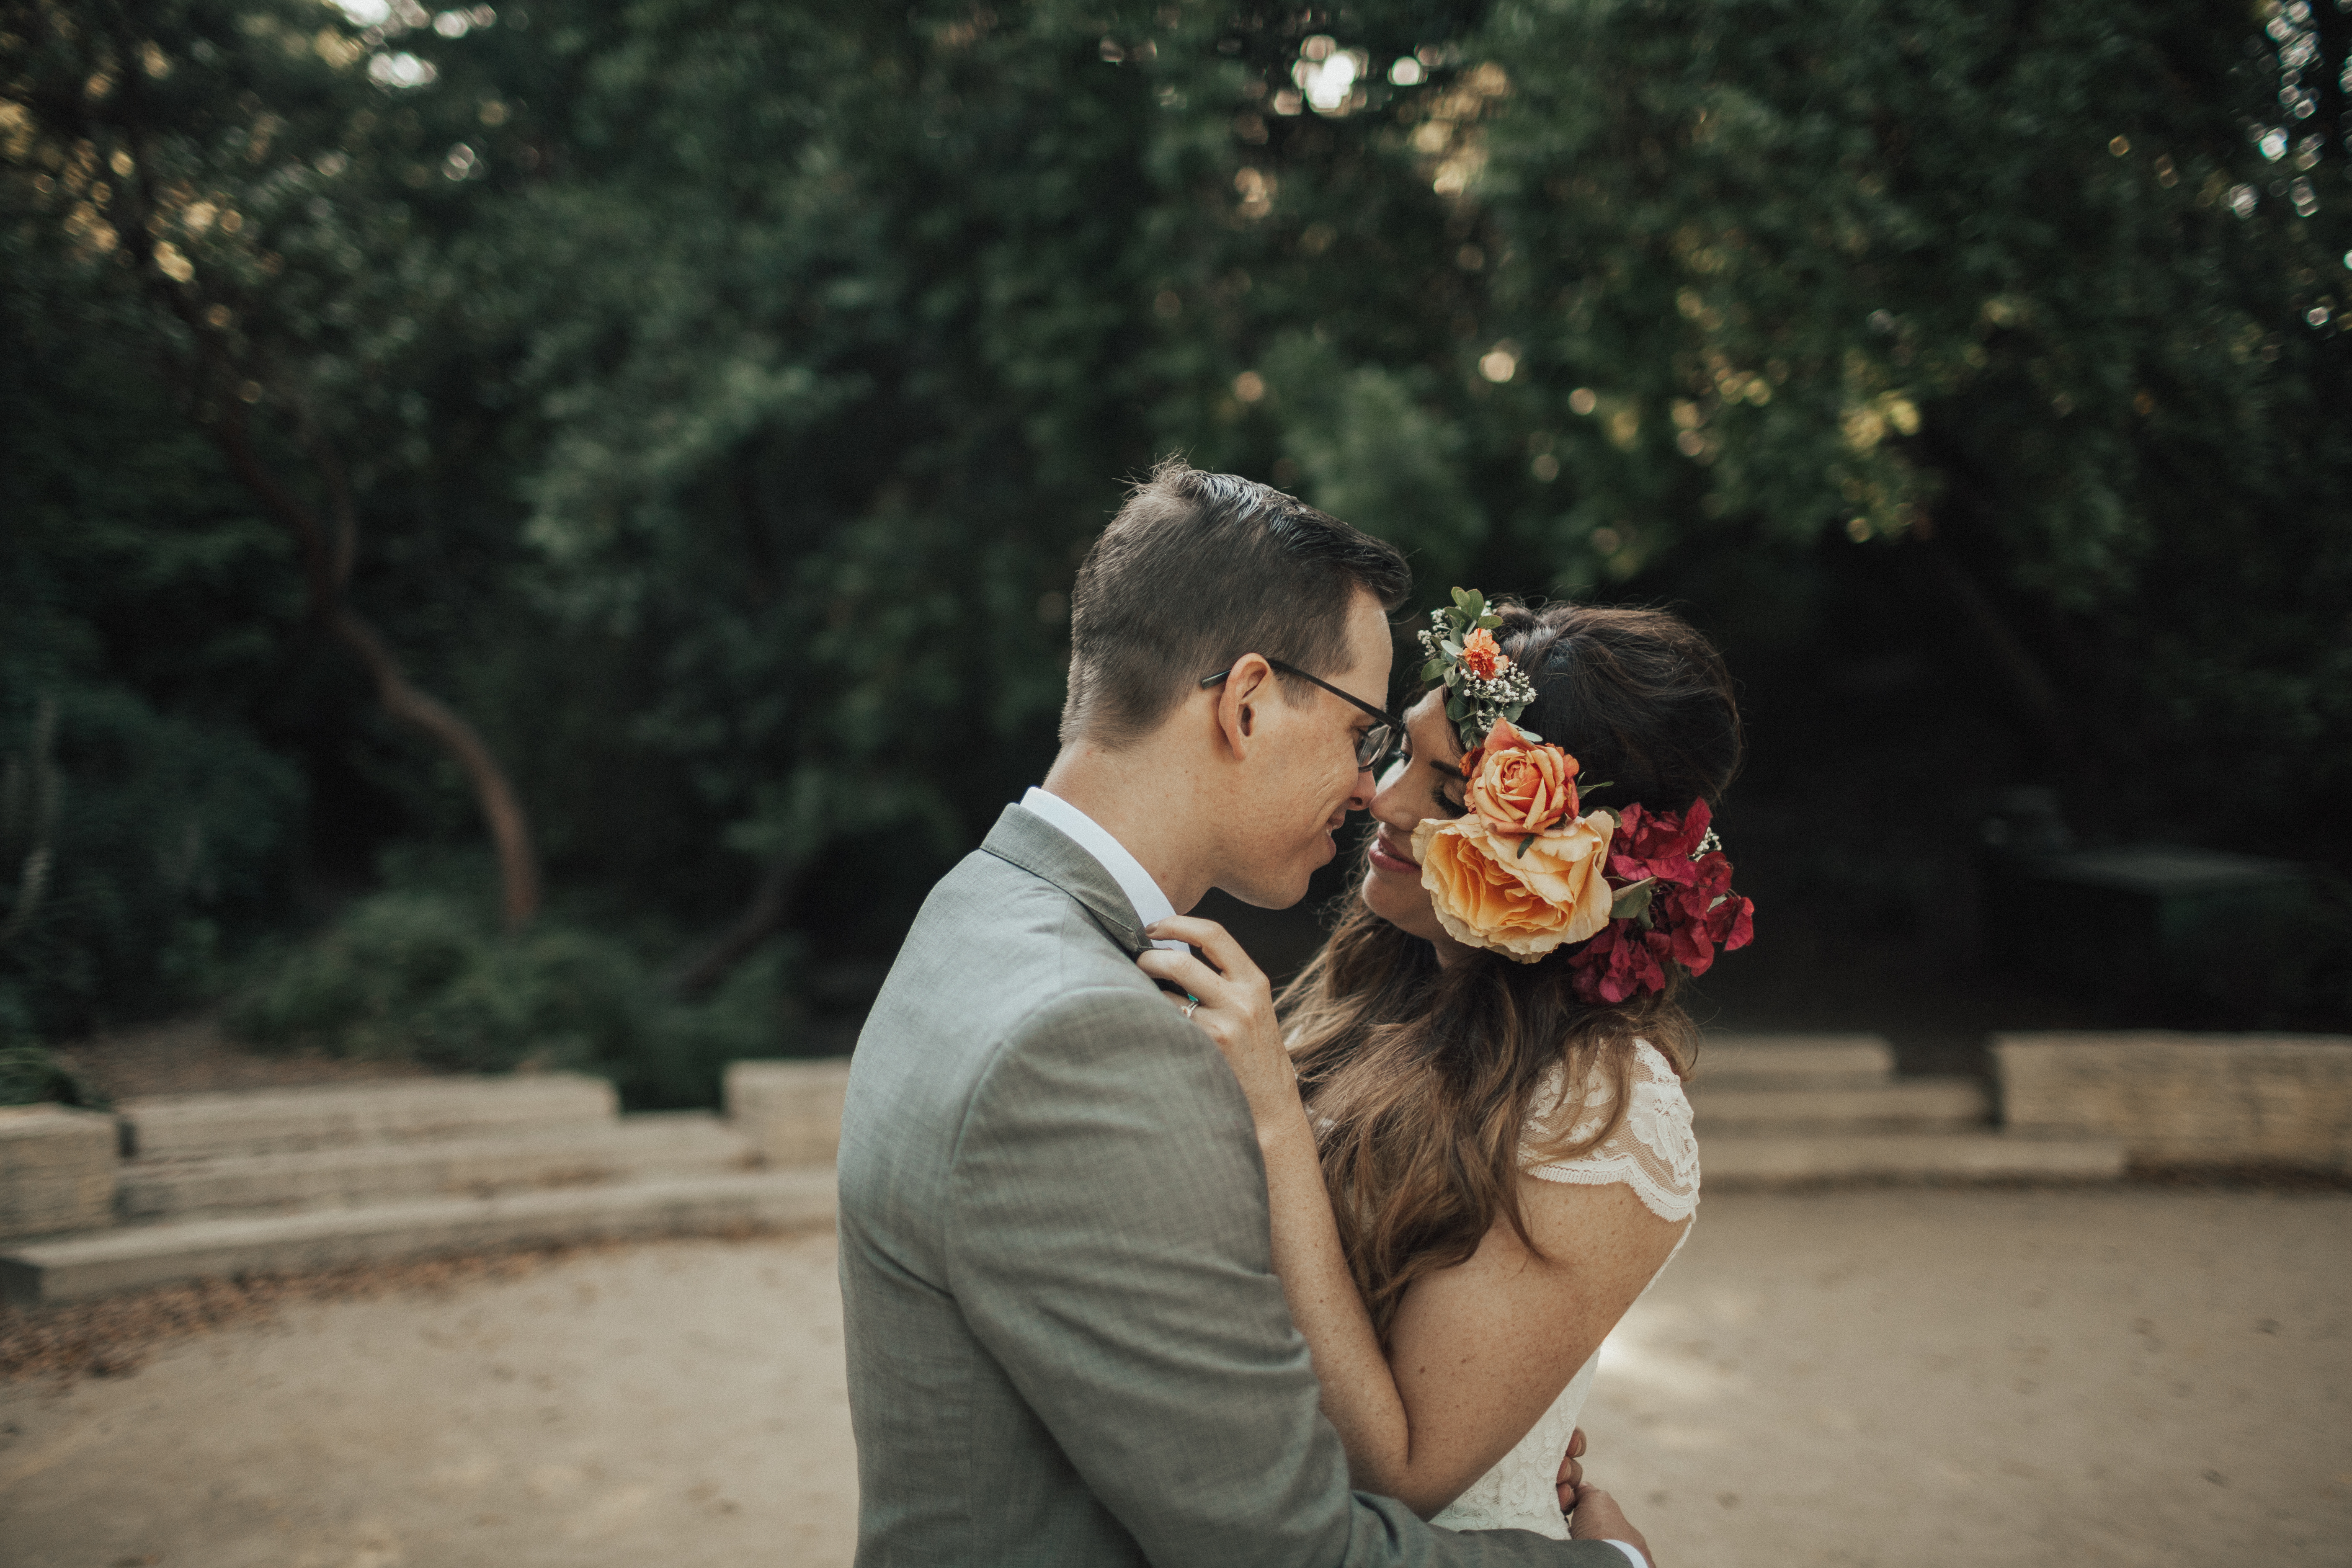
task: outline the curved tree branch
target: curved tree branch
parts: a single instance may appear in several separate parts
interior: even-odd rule
[[[800,864],[796,857],[781,857],[768,867],[737,920],[703,952],[671,975],[669,984],[674,991],[689,997],[702,995],[719,984],[734,966],[783,923],[798,882]]]
[[[298,541],[312,613],[328,632],[357,657],[375,684],[379,701],[388,714],[430,738],[458,763],[472,787],[496,851],[500,871],[503,918],[509,929],[519,929],[535,917],[541,896],[527,814],[495,756],[472,725],[441,700],[414,685],[377,631],[347,605],[341,590],[349,552],[257,458],[238,404],[228,401],[206,426],[232,468]],[[347,513],[338,539],[346,542],[352,532]],[[331,494],[343,495],[331,479]]]

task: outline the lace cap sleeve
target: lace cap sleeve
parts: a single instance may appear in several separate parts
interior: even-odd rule
[[[1696,1210],[1701,1173],[1691,1110],[1678,1077],[1664,1057],[1645,1040],[1636,1039],[1629,1077],[1630,1104],[1622,1122],[1597,1146],[1567,1161],[1541,1162],[1540,1146],[1557,1139],[1557,1129],[1547,1123],[1543,1112],[1559,1106],[1566,1074],[1557,1068],[1527,1125],[1521,1149],[1528,1173],[1549,1182],[1589,1185],[1628,1184],[1651,1212],[1670,1222],[1686,1219]],[[1613,1111],[1613,1089],[1597,1063],[1588,1079],[1582,1110],[1568,1135],[1570,1142],[1591,1137]]]

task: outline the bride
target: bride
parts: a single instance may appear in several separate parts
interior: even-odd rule
[[[1150,950],[1139,961],[1213,1037],[1248,1098],[1266,1167],[1275,1264],[1360,1489],[1396,1498],[1441,1526],[1570,1534],[1556,1486],[1604,1338],[1685,1239],[1699,1196],[1698,1157],[1682,1084],[1694,1062],[1697,1032],[1675,998],[1679,981],[1748,939],[1750,905],[1734,893],[1707,818],[1740,762],[1739,718],[1722,659],[1692,627],[1664,612],[1557,605],[1538,611],[1461,591],[1422,636],[1432,689],[1407,710],[1404,752],[1381,781],[1363,879],[1322,951],[1276,1003],[1265,976],[1220,925],[1178,917],[1151,929],[1201,951]]]

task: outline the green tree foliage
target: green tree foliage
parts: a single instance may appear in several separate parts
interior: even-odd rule
[[[1853,603],[1937,662],[1974,755],[1923,752],[1878,777],[1949,816],[1972,789],[2054,781],[2099,827],[2352,860],[2325,806],[2347,784],[2352,529],[2347,527],[2345,17],[2323,5],[1969,7],[1937,0],[1860,0],[1813,10],[1748,0],[1376,0],[1342,8],[669,1],[423,11],[408,0],[188,0],[130,8],[4,0],[11,347],[39,348],[8,394],[59,432],[32,466],[54,523],[14,544],[50,628],[12,648],[0,721],[17,748],[66,669],[308,779],[312,826],[250,784],[169,784],[273,821],[278,838],[219,837],[258,868],[363,818],[367,841],[473,841],[479,820],[458,767],[347,715],[356,678],[314,631],[320,571],[506,765],[565,906],[699,994],[788,926],[828,951],[885,951],[914,897],[1051,753],[1073,565],[1132,475],[1166,449],[1276,481],[1411,548],[1431,600],[1455,581],[1538,593],[1682,598],[1740,648],[1804,647],[1811,672],[1854,657]],[[1877,853],[1814,829],[1801,850],[1835,898]],[[1788,775],[1807,790],[1853,789],[1860,742]],[[420,1019],[443,1003],[365,987],[356,1017]],[[529,1054],[503,1024],[450,1050],[471,1061]],[[83,11],[110,27],[111,79],[84,71]],[[2180,810],[2186,777],[2233,802],[2207,821]],[[330,946],[355,973],[382,968],[352,926]],[[320,525],[289,529],[257,470]],[[125,173],[108,135],[146,134]],[[62,749],[66,800],[90,793]]]
[[[499,853],[508,923],[527,922],[540,896],[526,817],[497,758],[467,720],[412,681],[396,654],[349,599],[360,546],[360,495],[379,477],[380,502],[408,488],[432,451],[425,397],[458,286],[445,244],[466,213],[462,199],[443,195],[418,212],[414,196],[433,183],[415,158],[461,100],[444,97],[430,119],[406,108],[380,111],[368,83],[426,79],[432,70],[409,56],[376,56],[320,6],[299,0],[189,0],[152,7],[107,3],[72,9],[37,0],[2,12],[6,151],[40,239],[63,248],[102,304],[131,314],[190,420],[294,546],[313,622],[361,664],[386,712],[436,744],[468,777]],[[461,190],[473,174],[472,152],[460,142],[441,158],[441,174]],[[380,450],[390,438],[391,472],[378,476],[345,455]]]
[[[9,287],[0,294],[0,419],[10,432],[11,456],[0,471],[0,1009],[26,1032],[79,1033],[100,1017],[181,1005],[215,985],[225,950],[282,910],[304,793],[299,771],[256,735],[268,721],[274,681],[268,648],[290,618],[285,595],[268,586],[284,560],[280,539],[247,515],[201,445],[136,373],[138,340],[117,315],[93,309],[13,232],[0,237]]]
[[[1486,37],[1514,70],[1513,109],[1490,128],[1484,183],[1513,237],[1497,312],[1527,343],[1531,416],[1557,429],[1576,492],[1555,525],[1569,544],[1605,530],[1620,574],[1660,550],[1818,543],[1827,531],[1909,553],[1965,605],[2051,760],[2107,787],[2206,770],[2310,816],[2350,782],[2352,533],[2340,485],[2352,456],[2340,310],[2352,242],[2342,83],[2352,22],[2326,7],[2034,6],[1861,4],[1812,12],[1728,0],[1691,8],[1601,3],[1502,7]]]

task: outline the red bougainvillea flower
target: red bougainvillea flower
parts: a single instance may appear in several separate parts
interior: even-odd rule
[[[1663,992],[1666,984],[1665,963],[1673,961],[1669,938],[1660,931],[1643,931],[1631,921],[1615,921],[1570,960],[1574,974],[1572,988],[1579,998],[1591,1004],[1617,1005],[1642,992]]]
[[[1731,890],[1732,866],[1720,849],[1691,858],[1706,837],[1712,814],[1704,801],[1696,801],[1685,813],[1653,813],[1633,804],[1622,811],[1607,865],[1609,881],[1619,888],[1651,879],[1654,884],[1648,908],[1649,930],[1632,918],[1615,921],[1570,959],[1576,994],[1588,1003],[1615,1005],[1640,992],[1664,992],[1669,963],[1695,976],[1706,973],[1717,953],[1747,946],[1753,937],[1753,903]]]
[[[1472,630],[1464,640],[1462,662],[1480,680],[1492,680],[1507,660],[1491,631],[1482,626]]]
[[[1653,877],[1675,885],[1690,885],[1697,879],[1691,855],[1706,838],[1712,815],[1705,801],[1699,799],[1685,813],[1649,813],[1637,803],[1623,808],[1608,869],[1612,879],[1629,883]]]

